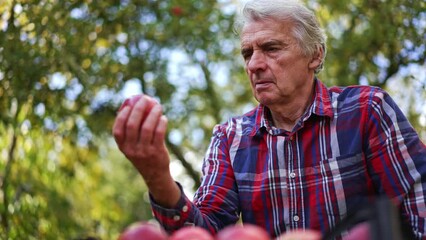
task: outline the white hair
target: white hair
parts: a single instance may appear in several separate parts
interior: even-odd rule
[[[280,21],[284,21],[291,20],[295,25],[293,33],[305,55],[312,56],[321,48],[323,50],[323,54],[320,65],[315,69],[315,73],[319,73],[323,68],[326,52],[326,41],[327,37],[324,30],[321,27],[313,11],[309,10],[304,4],[297,0],[249,0],[244,6],[237,19],[235,25],[235,30],[240,34],[242,29],[247,23],[267,19],[272,19]]]

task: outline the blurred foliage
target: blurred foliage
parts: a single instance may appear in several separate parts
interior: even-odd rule
[[[177,176],[188,189],[195,188],[199,182],[200,164],[214,124],[225,121],[228,117],[245,112],[255,104],[244,71],[239,53],[238,37],[233,32],[233,19],[238,2],[229,0],[172,0],[168,1],[146,0],[89,0],[71,1],[49,0],[2,0],[0,6],[0,239],[83,239],[89,236],[112,240],[129,224],[138,220],[150,221],[151,215],[144,183],[131,166],[117,150],[110,133],[116,110],[131,86],[139,86],[143,92],[157,98],[163,105],[170,122],[168,142],[174,165],[185,169],[182,175]],[[384,87],[400,100],[404,111],[425,141],[426,67],[425,63],[426,7],[424,1],[362,0],[347,2],[337,0],[309,0],[307,5],[316,10],[329,35],[326,69],[319,77],[330,85],[370,84]]]

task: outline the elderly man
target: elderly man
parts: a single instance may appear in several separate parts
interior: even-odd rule
[[[406,118],[388,94],[379,88],[366,86],[336,87],[327,88],[316,76],[323,66],[326,53],[326,38],[313,13],[302,4],[293,0],[252,0],[245,5],[238,23],[241,41],[241,51],[254,96],[260,104],[255,109],[241,116],[232,118],[214,128],[211,143],[204,158],[202,183],[191,202],[183,193],[180,185],[172,179],[169,168],[169,155],[164,142],[167,120],[162,114],[161,106],[145,95],[132,107],[125,107],[118,113],[113,132],[120,149],[141,174],[149,189],[153,211],[160,223],[170,232],[189,224],[203,227],[214,233],[229,225],[234,224],[242,217],[242,221],[264,227],[273,238],[294,229],[313,229],[325,234],[349,214],[378,196],[386,196],[394,202],[416,237],[420,238],[426,234],[426,210],[425,206],[426,176],[426,148]],[[149,113],[145,114],[146,109],[151,107]]]

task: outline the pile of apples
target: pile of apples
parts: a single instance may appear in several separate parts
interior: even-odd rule
[[[143,239],[152,240],[270,240],[272,239],[268,233],[262,228],[256,225],[248,224],[240,225],[240,224],[228,226],[220,231],[214,236],[204,229],[196,226],[187,226],[180,229],[169,235],[164,230],[160,225],[147,222],[138,222],[131,225],[122,232],[117,240],[145,240]],[[276,238],[276,240],[288,240],[292,239],[305,240],[317,240],[321,239],[321,235],[315,231],[294,231],[296,232],[287,233]]]
[[[208,231],[200,227],[192,226],[187,226],[179,229],[169,236],[159,225],[147,222],[139,222],[132,225],[124,230],[120,235],[119,240],[140,240],[144,239],[155,240],[225,240],[230,239],[235,240],[239,239],[252,240],[270,240],[269,234],[260,227],[252,225],[247,226],[237,225],[230,227],[228,227],[219,232],[216,236],[211,235]]]

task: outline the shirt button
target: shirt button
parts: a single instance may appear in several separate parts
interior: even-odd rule
[[[173,220],[177,222],[178,221],[180,220],[180,216],[176,215],[173,217]]]
[[[186,213],[188,210],[188,206],[185,205],[182,209],[182,211]]]
[[[296,177],[296,173],[294,172],[292,172],[289,174],[290,178],[295,178]]]
[[[294,215],[293,218],[294,221],[297,222],[300,220],[300,219],[298,215]]]

